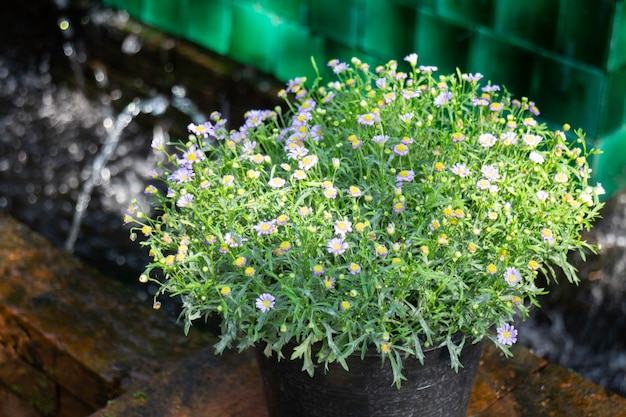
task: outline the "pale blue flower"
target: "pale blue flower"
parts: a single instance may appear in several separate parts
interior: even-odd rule
[[[512,345],[517,341],[517,337],[518,333],[514,326],[507,324],[505,324],[497,328],[497,339],[500,344],[507,345]]]
[[[193,198],[193,194],[184,194],[177,199],[176,205],[181,208],[186,207],[190,207],[192,203]]]
[[[404,60],[409,63],[412,67],[415,67],[417,63],[418,59],[418,55],[416,53],[412,53],[404,57]]]
[[[481,88],[482,91],[485,92],[493,92],[500,91],[500,86],[496,85],[489,85]]]
[[[358,116],[357,120],[359,124],[364,125],[372,126],[373,125],[380,122],[380,117],[378,113],[375,113],[371,112],[373,113],[369,113],[363,114]]]
[[[469,73],[471,74],[462,74],[463,81],[464,80],[468,82],[474,82],[478,81],[483,78],[483,75],[481,73],[477,73],[473,74]]]
[[[382,144],[386,142],[389,138],[389,136],[387,135],[376,135],[372,137],[372,141],[378,144]]]
[[[275,303],[275,297],[272,295],[268,293],[263,293],[256,299],[255,304],[256,308],[260,310],[260,311],[264,313],[270,310],[274,307]]]
[[[462,178],[463,178],[471,174],[471,172],[464,163],[455,163],[450,169],[454,174]]]
[[[410,182],[414,180],[415,174],[413,170],[401,170],[397,175],[395,180],[399,183],[406,182]]]
[[[453,96],[451,92],[447,91],[442,91],[434,100],[434,105],[439,108],[451,100]]]
[[[520,272],[514,267],[507,267],[505,270],[504,277],[507,284],[512,285],[510,286],[515,285],[521,281],[522,279]]]
[[[183,166],[172,173],[169,178],[172,181],[178,184],[184,183],[189,181],[193,178],[195,174],[192,170],[188,168]]]
[[[342,239],[338,238],[334,238],[329,241],[328,240],[327,248],[329,253],[336,255],[340,255],[344,253],[348,248],[350,246]]]

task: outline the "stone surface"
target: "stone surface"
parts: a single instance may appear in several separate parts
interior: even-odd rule
[[[131,288],[114,279],[102,276],[69,255],[52,247],[49,242],[2,213],[0,220],[0,296],[0,381],[44,415],[64,415],[59,405],[70,404],[75,408],[95,410],[105,405],[107,401],[122,394],[135,382],[147,380],[166,365],[208,345],[210,337],[195,331],[187,338],[179,327],[170,318],[151,309],[149,301],[141,300]],[[28,385],[24,381],[31,380],[35,382]]]
[[[151,380],[120,397],[103,409],[96,412],[91,417],[121,416],[128,417],[239,417],[268,417],[260,376],[253,350],[242,354],[230,353],[216,357],[210,348],[193,354]]]
[[[56,390],[56,384],[43,372],[38,370],[23,360],[13,349],[0,344],[0,381],[14,392],[18,393],[26,401],[37,409],[46,414],[53,414],[57,411]],[[0,319],[0,325],[3,329],[6,324],[1,316]]]
[[[0,416],[13,417],[41,417],[41,414],[32,406],[26,401],[14,393],[10,388],[0,385]]]
[[[500,400],[523,383],[529,375],[540,370],[547,365],[546,361],[535,356],[527,349],[520,346],[513,346],[511,350],[514,356],[510,358],[505,358],[503,353],[494,347],[492,343],[486,342],[474,385],[467,415],[475,415]]]

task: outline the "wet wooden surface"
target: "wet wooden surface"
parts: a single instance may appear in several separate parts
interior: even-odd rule
[[[107,401],[122,394],[137,381],[147,381],[170,363],[174,363],[209,344],[209,338],[194,331],[191,338],[184,336],[182,328],[164,314],[156,314],[148,300],[141,299],[136,292],[119,280],[102,275],[68,254],[54,247],[45,239],[0,211],[0,338],[0,417],[19,417],[26,415],[13,406],[8,412],[3,406],[18,402],[13,400],[15,395],[22,400],[21,409],[33,408],[44,417],[79,417],[87,415],[106,405]]]

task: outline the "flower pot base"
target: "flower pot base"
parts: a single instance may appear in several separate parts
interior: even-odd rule
[[[465,417],[475,375],[482,349],[482,343],[473,344],[467,341],[460,357],[463,367],[456,372],[451,368],[447,347],[425,351],[424,366],[414,357],[404,359],[403,375],[407,378],[399,390],[393,383],[393,374],[388,360],[383,367],[378,353],[367,354],[362,361],[359,355],[348,358],[349,373],[336,363],[330,364],[327,371],[319,367],[312,378],[301,370],[302,360],[277,360],[275,356],[267,358],[260,349],[256,349],[265,388],[270,417],[340,417],[397,416],[407,417],[426,416]]]

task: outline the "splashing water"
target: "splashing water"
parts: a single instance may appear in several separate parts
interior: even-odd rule
[[[148,99],[136,99],[129,103],[113,121],[109,118],[105,119],[104,125],[107,132],[106,141],[91,165],[85,168],[88,172],[87,178],[77,199],[73,220],[69,233],[64,246],[68,252],[73,252],[83,218],[84,218],[96,182],[102,175],[103,170],[115,151],[125,128],[140,114],[150,114],[156,116],[163,114],[169,105],[169,101],[163,95],[159,95]]]

